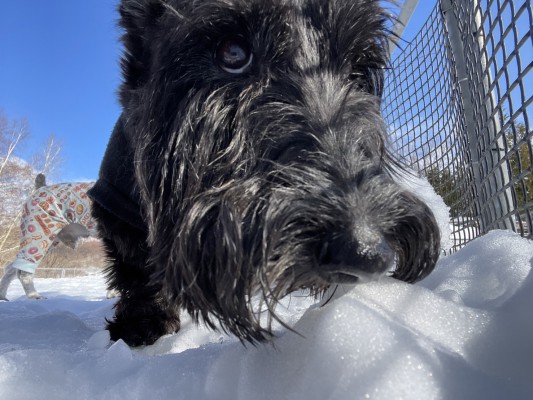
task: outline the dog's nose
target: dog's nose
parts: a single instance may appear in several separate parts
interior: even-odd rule
[[[318,259],[319,267],[319,274],[326,280],[332,283],[355,283],[355,281],[372,279],[382,274],[391,268],[395,255],[394,251],[384,238],[373,236],[368,236],[361,239],[354,238],[347,235],[333,235],[325,240],[321,245]]]

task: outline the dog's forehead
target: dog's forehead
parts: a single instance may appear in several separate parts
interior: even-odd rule
[[[315,25],[308,23],[311,16],[303,12],[296,12],[293,17],[295,20],[293,27],[293,32],[297,37],[300,47],[294,62],[302,68],[307,68],[319,65],[321,56],[319,50],[321,45],[323,46],[326,42],[323,34]],[[307,1],[304,0],[287,0],[301,8]]]
[[[303,68],[309,68],[324,63],[324,58],[334,55],[342,56],[342,51],[350,53],[355,47],[364,48],[382,33],[380,24],[375,22],[384,16],[378,0],[195,0],[191,10],[194,15],[197,11],[201,22],[214,26],[223,21],[230,26],[232,19],[246,26],[246,31],[269,31],[269,37],[282,39],[287,32],[291,43],[297,51],[293,53],[295,63]],[[340,51],[331,51],[332,47],[338,50],[339,45],[343,47]]]
[[[342,28],[365,27],[370,28],[376,17],[381,18],[384,14],[379,0],[195,0],[187,5],[188,11],[201,17],[204,22],[211,23],[219,18],[230,17],[233,13],[235,17],[251,18],[250,23],[258,23],[258,18],[297,29],[303,34],[311,32],[323,31],[328,29],[342,36],[345,32],[335,28]],[[278,20],[271,19],[274,14]],[[180,4],[183,0],[175,0]]]

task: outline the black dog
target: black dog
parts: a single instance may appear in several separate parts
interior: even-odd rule
[[[120,6],[125,52],[122,62],[124,80],[119,93],[124,111],[111,137],[96,186],[89,192],[95,201],[93,211],[111,263],[108,272],[110,286],[121,293],[114,319],[107,325],[113,339],[121,338],[131,345],[150,344],[162,335],[179,330],[181,308],[216,329],[218,320],[222,329],[252,343],[270,338],[276,303],[283,296],[302,287],[317,295],[336,283],[355,283],[359,278],[388,273],[409,283],[423,278],[432,270],[439,255],[440,234],[431,210],[415,195],[402,189],[395,181],[397,165],[387,150],[386,128],[379,112],[387,50],[387,15],[375,0],[123,0]],[[261,309],[270,316],[262,325],[259,321]],[[252,307],[252,297],[261,299],[259,309]]]

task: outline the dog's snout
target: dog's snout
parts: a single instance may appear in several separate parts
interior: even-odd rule
[[[332,283],[353,283],[362,279],[371,279],[376,276],[378,276],[390,269],[394,261],[395,254],[393,249],[383,237],[372,237],[358,238],[345,235],[334,235],[324,240],[320,247],[318,258],[318,263],[319,273],[323,278]]]

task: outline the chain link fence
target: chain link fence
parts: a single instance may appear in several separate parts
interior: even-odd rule
[[[533,238],[533,134],[531,130],[533,113],[533,41],[532,30],[533,14],[530,0],[438,0],[431,14],[420,31],[410,43],[401,45],[402,51],[393,58],[386,79],[383,112],[390,127],[393,145],[401,157],[414,169],[425,175],[450,208],[451,214],[453,252],[472,239],[493,229],[511,229],[526,237]]]

